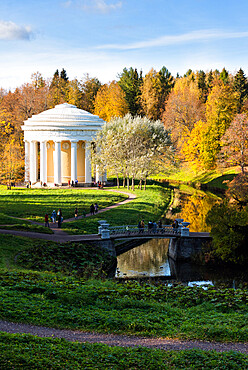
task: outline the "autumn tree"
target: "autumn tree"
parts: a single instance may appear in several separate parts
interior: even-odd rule
[[[76,107],[81,108],[82,104],[82,95],[81,86],[78,80],[76,79],[75,79],[71,81],[68,81],[67,90],[67,101],[65,101],[69,104],[75,105]]]
[[[224,157],[226,166],[235,166],[239,165],[243,174],[244,174],[246,165],[248,167],[248,118],[246,114],[237,114],[227,129],[222,137],[222,148],[221,153]]]
[[[208,126],[206,122],[200,120],[196,122],[193,128],[186,139],[183,144],[181,154],[182,152],[183,159],[189,162],[190,166],[195,172],[199,172],[199,170],[205,170],[204,152],[205,146],[205,138],[208,130]]]
[[[94,113],[104,120],[108,122],[113,117],[123,117],[128,111],[128,106],[125,99],[125,94],[121,88],[116,81],[112,81],[111,83],[103,85],[98,91],[96,96],[94,105],[95,105]]]
[[[153,68],[148,72],[144,78],[143,83],[141,87],[141,94],[140,99],[142,108],[145,115],[150,119],[156,120],[162,117],[166,101],[174,85],[174,79],[171,74],[167,69],[168,68],[163,67],[158,73]]]
[[[206,104],[206,121],[208,125],[208,129],[205,136],[205,141],[204,158],[205,168],[208,169],[214,168],[216,166],[217,156],[221,149],[221,138],[224,134],[229,126],[233,118],[237,111],[237,95],[229,85],[219,84],[214,86],[211,92],[208,97]]]
[[[248,211],[247,207],[248,205],[248,174],[244,173],[241,173],[234,177],[234,179],[228,183],[228,189],[226,193],[226,194],[231,201],[233,201],[237,204],[237,208],[240,210],[245,209]]]
[[[198,88],[196,83],[189,77],[176,80],[175,86],[170,94],[167,102],[165,107],[165,111],[162,118],[164,125],[166,129],[171,130],[173,142],[177,145],[179,152],[184,142],[188,137],[196,122],[204,118],[204,105],[200,99],[200,92]]]
[[[125,94],[125,98],[128,106],[129,112],[134,116],[138,114],[140,114],[141,110],[140,100],[141,90],[142,82],[143,84],[142,71],[138,74],[137,70],[130,67],[129,70],[125,67],[119,77],[118,85],[121,87]]]
[[[81,108],[91,113],[94,113],[94,104],[97,93],[101,86],[102,86],[100,81],[96,78],[94,77],[92,78],[87,73],[81,81],[81,84],[82,102]]]

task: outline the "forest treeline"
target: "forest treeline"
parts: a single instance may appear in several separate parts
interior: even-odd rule
[[[224,67],[221,72],[217,70],[205,72],[188,70],[184,76],[173,77],[169,71],[164,66],[158,71],[152,68],[145,76],[132,67],[123,69],[116,80],[103,84],[95,77],[91,77],[87,74],[80,80],[76,79],[70,80],[65,70],[56,71],[50,79],[45,80],[39,72],[35,73],[31,76],[31,82],[26,83],[12,91],[6,91],[0,88],[0,151],[1,159],[0,178],[2,182],[10,180],[22,180],[24,171],[24,152],[23,133],[21,129],[24,120],[56,105],[66,102],[97,115],[108,122],[114,117],[123,117],[127,114],[144,117],[155,121],[159,120],[170,133],[178,162],[186,161],[194,171],[213,169],[218,165],[240,166],[242,173],[247,164],[248,136],[247,132],[248,94],[248,81],[242,69],[231,75]]]

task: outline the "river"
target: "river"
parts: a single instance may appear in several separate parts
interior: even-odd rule
[[[117,258],[117,264],[116,277],[123,278],[144,278],[161,279],[171,281],[182,282],[188,285],[200,285],[205,284],[218,285],[222,285],[235,288],[241,286],[248,285],[248,275],[246,271],[235,270],[230,268],[221,270],[197,265],[187,262],[175,262],[168,258],[167,253],[168,252],[169,240],[163,239],[154,239],[124,253]],[[205,219],[207,213],[220,198],[213,194],[200,192],[190,196],[180,196],[180,213],[173,214],[173,218],[178,217],[182,218],[186,221],[190,222],[190,231],[210,231]]]

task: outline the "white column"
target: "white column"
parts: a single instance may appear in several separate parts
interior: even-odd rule
[[[98,181],[102,182],[102,178],[100,174],[98,165],[96,165],[96,177],[95,181],[98,182]]]
[[[28,182],[30,179],[30,143],[27,141],[25,141],[25,182]]]
[[[42,141],[41,143],[40,141],[40,181],[43,183],[47,183],[47,152],[46,141]]]
[[[30,179],[31,183],[35,183],[37,180],[37,142],[35,141],[31,141],[30,146]]]
[[[91,162],[90,149],[88,147],[87,143],[85,143],[85,183],[90,183],[92,182],[91,169]]]
[[[71,181],[74,181],[74,184],[77,177],[77,142],[71,141]]]
[[[54,161],[54,183],[57,184],[61,184],[61,142],[57,141],[55,143]]]

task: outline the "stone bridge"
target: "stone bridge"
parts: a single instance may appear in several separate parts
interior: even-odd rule
[[[189,232],[189,223],[185,222],[181,219],[178,219],[179,223],[179,227],[175,229],[170,225],[164,225],[160,228],[157,227],[149,229],[147,225],[142,229],[137,227],[137,225],[125,225],[112,227],[104,220],[100,221],[100,225],[97,233],[101,236],[102,243],[101,241],[102,247],[107,248],[112,254],[117,255],[121,254],[144,243],[148,240],[158,238],[170,239],[168,255],[174,260],[185,260],[190,259],[195,255],[201,252],[203,245],[211,240],[209,233],[205,232]]]

